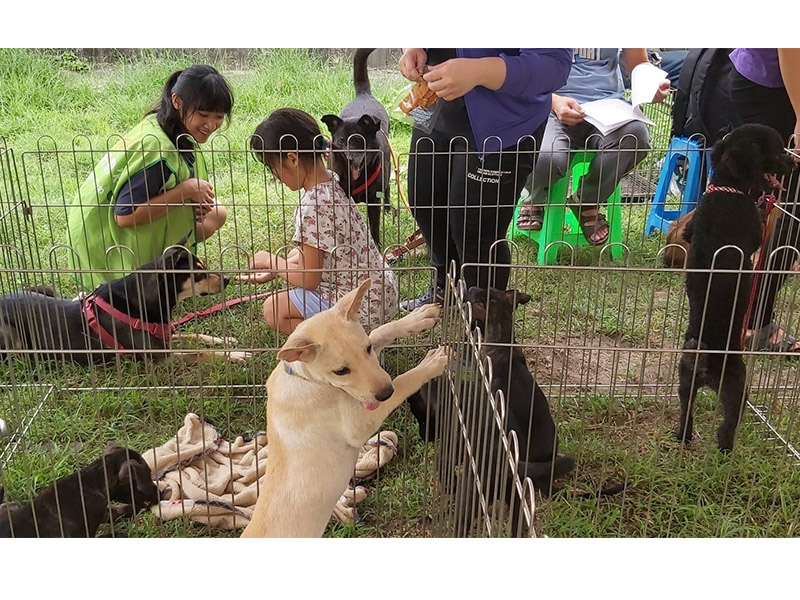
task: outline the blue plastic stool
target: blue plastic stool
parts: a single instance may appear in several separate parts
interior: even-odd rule
[[[671,141],[660,172],[657,186],[645,227],[645,236],[649,236],[654,230],[667,231],[672,222],[688,213],[695,208],[701,194],[702,167],[704,162],[708,174],[712,173],[709,157],[705,156],[705,151],[696,140],[683,137],[674,137]],[[681,199],[680,209],[666,209],[666,202],[672,176],[678,161],[680,157],[685,157],[687,163],[686,180],[686,186]]]

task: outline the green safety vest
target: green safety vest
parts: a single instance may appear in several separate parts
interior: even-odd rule
[[[116,225],[114,208],[115,200],[123,186],[133,175],[161,161],[165,161],[170,173],[163,191],[171,189],[192,176],[189,167],[158,123],[156,114],[151,114],[124,136],[99,162],[81,186],[69,210],[68,219],[69,244],[75,251],[70,253],[70,267],[76,270],[75,279],[87,290],[92,290],[102,283],[122,277],[161,254],[169,246],[176,243],[189,233],[188,248],[196,246],[196,225],[194,208],[190,205],[172,205],[164,217],[146,224],[123,228]],[[195,152],[195,178],[208,179],[205,162],[200,152]],[[107,269],[112,272],[91,272],[97,269]]]

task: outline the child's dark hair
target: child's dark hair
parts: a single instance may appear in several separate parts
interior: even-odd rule
[[[180,135],[186,133],[183,122],[186,117],[196,111],[203,111],[224,113],[229,120],[234,101],[233,95],[226,80],[215,68],[207,65],[194,65],[186,69],[174,73],[167,79],[159,104],[147,114],[156,113],[158,122],[169,138],[180,149],[192,150],[193,148],[188,136]],[[182,104],[180,112],[172,104],[172,93],[181,97]]]
[[[275,111],[257,127],[251,138],[250,145],[257,159],[267,167],[275,167],[279,165],[280,153],[291,152],[296,152],[300,161],[309,168],[313,168],[317,160],[323,158],[328,143],[323,136],[315,119],[307,113],[301,110],[290,108],[284,108]]]

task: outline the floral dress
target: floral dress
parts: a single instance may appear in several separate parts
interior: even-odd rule
[[[334,303],[369,277],[372,284],[362,304],[360,315],[362,323],[368,331],[395,317],[398,307],[398,281],[371,236],[362,214],[340,186],[336,175],[332,174],[333,180],[316,185],[303,193],[294,215],[295,232],[292,241],[297,245],[306,244],[323,252],[322,277],[319,285],[315,292],[324,300]]]

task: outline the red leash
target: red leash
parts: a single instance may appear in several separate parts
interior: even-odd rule
[[[264,292],[245,296],[231,299],[206,309],[190,313],[172,323],[172,327],[176,328],[191,320],[200,317],[204,317],[219,311],[223,309],[237,305],[243,302],[264,297],[273,293],[274,292]]]
[[[763,268],[765,250],[768,237],[770,233],[767,226],[769,215],[773,208],[776,202],[775,196],[771,194],[764,194],[758,199],[759,206],[765,205],[764,230],[758,260],[755,267],[750,295],[741,334],[741,350],[745,349],[746,334],[748,329],[748,325],[756,299],[760,275],[759,271]]]

